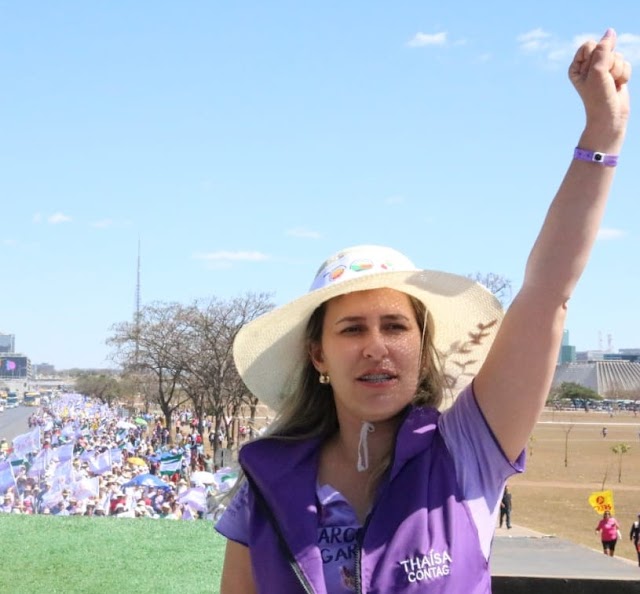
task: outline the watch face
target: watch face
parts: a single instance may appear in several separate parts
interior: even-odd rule
[[[594,153],[594,161],[598,161],[599,162],[603,160],[603,156],[602,153]]]

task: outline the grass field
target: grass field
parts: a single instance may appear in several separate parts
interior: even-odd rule
[[[130,520],[111,518],[61,517],[1,515],[0,520],[0,543],[2,554],[0,565],[0,594],[109,594],[134,592],[138,594],[217,594],[225,542],[214,530],[211,521]],[[511,479],[514,523],[547,534],[552,534],[600,551],[600,541],[594,530],[599,517],[588,504],[589,493],[604,487],[614,491],[615,517],[621,522],[623,538],[616,550],[616,555],[635,561],[637,557],[628,539],[629,527],[640,511],[640,418],[630,414],[611,417],[600,413],[549,413],[544,414],[534,433],[526,474]],[[618,459],[610,448],[620,442],[632,447],[622,458],[622,482],[618,482]],[[568,432],[568,467],[564,466],[566,433]],[[608,436],[603,438],[601,432],[603,425],[608,427]]]
[[[0,566],[0,593],[5,594],[109,594],[113,593],[160,594],[218,594],[221,569],[225,540],[215,533],[211,521],[172,521],[166,520],[4,515],[0,516],[0,540],[2,555]]]
[[[514,523],[547,534],[551,534],[601,551],[600,538],[593,530],[600,518],[587,502],[591,492],[605,488],[613,491],[616,518],[620,524],[623,538],[616,547],[616,555],[637,562],[637,555],[628,537],[630,526],[640,512],[640,417],[630,413],[617,414],[613,417],[601,412],[545,412],[535,430],[531,441],[526,473],[511,480],[513,503],[512,519]],[[630,450],[622,456],[622,481],[618,483],[618,456],[611,451],[612,446],[621,443],[629,445]],[[601,429],[606,426],[608,430],[607,438],[602,437]],[[565,442],[568,446],[567,467],[565,467]]]

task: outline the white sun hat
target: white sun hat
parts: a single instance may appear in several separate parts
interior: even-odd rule
[[[418,298],[431,314],[435,327],[434,346],[438,351],[448,385],[441,409],[449,406],[460,389],[469,383],[479,369],[493,341],[503,315],[501,304],[484,286],[466,277],[445,272],[419,269],[405,256],[396,250],[383,246],[361,245],[342,250],[325,261],[319,269],[308,293],[255,319],[241,328],[235,339],[233,349],[235,364],[242,379],[252,393],[276,412],[297,387],[308,360],[305,342],[306,327],[313,312],[323,303],[337,296],[353,292],[381,288],[391,288]]]

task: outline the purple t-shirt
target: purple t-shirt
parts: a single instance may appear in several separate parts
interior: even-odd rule
[[[484,418],[476,402],[470,384],[455,401],[453,405],[440,416],[439,429],[456,465],[456,475],[478,531],[483,554],[488,560],[504,483],[509,476],[524,469],[524,451],[514,464],[506,458]],[[319,507],[318,545],[322,556],[327,590],[333,594],[349,594],[355,590],[354,582],[356,534],[360,524],[352,507],[339,492],[329,485],[318,485],[317,492]],[[248,485],[245,481],[216,525],[216,530],[229,539],[248,546],[249,521],[248,506]]]

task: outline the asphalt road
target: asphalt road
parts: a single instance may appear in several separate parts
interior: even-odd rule
[[[37,409],[30,407],[18,406],[17,408],[7,409],[0,414],[0,439],[4,438],[10,442],[17,436],[28,432],[28,417]]]

